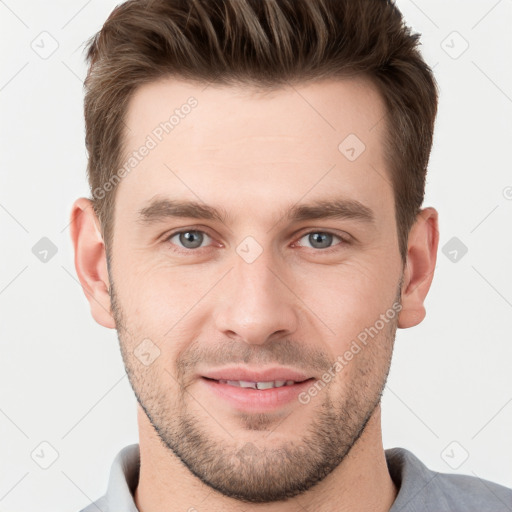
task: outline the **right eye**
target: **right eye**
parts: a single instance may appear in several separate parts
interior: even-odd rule
[[[205,237],[208,239],[212,239],[204,231],[187,229],[185,230],[175,231],[168,236],[164,241],[169,242],[173,245],[178,245],[181,250],[177,252],[192,251],[202,248],[201,244],[205,241]],[[176,237],[176,243],[171,241]]]

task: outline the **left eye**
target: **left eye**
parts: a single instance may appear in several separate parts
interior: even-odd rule
[[[311,244],[313,249],[320,249],[327,250],[333,248],[331,245],[333,238],[337,238],[339,240],[343,243],[349,243],[339,236],[332,233],[320,231],[311,231],[305,234],[300,238],[307,238],[308,242]]]

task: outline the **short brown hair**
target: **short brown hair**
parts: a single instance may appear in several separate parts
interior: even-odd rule
[[[88,73],[86,78],[84,107],[88,161],[87,169],[93,205],[100,222],[107,255],[113,238],[113,217],[116,186],[101,194],[94,193],[112,178],[119,166],[123,151],[124,123],[128,102],[139,85],[166,77],[175,77],[196,82],[252,86],[263,90],[320,79],[363,75],[376,85],[386,104],[386,153],[394,195],[399,248],[404,265],[406,260],[408,235],[423,203],[427,166],[432,144],[438,97],[437,86],[431,70],[416,49],[420,38],[405,25],[399,10],[391,0],[128,0],[114,9],[100,31],[87,42]]]

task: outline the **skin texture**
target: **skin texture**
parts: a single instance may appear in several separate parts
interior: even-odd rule
[[[71,215],[76,270],[96,321],[104,327],[117,328],[123,360],[137,400],[142,469],[134,500],[141,511],[178,510],[238,511],[355,510],[388,511],[398,492],[389,475],[382,445],[380,399],[389,370],[396,329],[416,326],[426,316],[423,303],[432,282],[438,243],[438,214],[433,207],[422,209],[409,235],[407,263],[404,268],[399,254],[393,194],[384,156],[385,106],[372,84],[361,79],[328,80],[262,94],[244,88],[207,86],[166,79],[142,86],[131,99],[126,119],[126,154],[140,147],[155,128],[192,95],[199,102],[119,184],[116,196],[113,245],[108,266],[98,221],[87,198],[76,199]],[[242,412],[214,395],[199,376],[209,369],[239,365],[255,369],[284,365],[320,379],[358,336],[389,311],[398,311],[358,353],[306,404],[295,400],[269,413]],[[374,225],[354,219],[318,219],[289,224],[283,214],[294,204],[334,198],[356,199],[375,212]],[[148,225],[140,222],[137,212],[157,196],[197,201],[226,210],[227,221],[169,218]],[[366,149],[352,162],[337,149],[348,134],[357,134]],[[263,251],[251,264],[242,258],[236,248],[250,235]],[[159,350],[157,358],[146,366],[135,354],[144,339]],[[201,232],[195,240],[172,235],[177,230]],[[331,233],[323,243],[310,233]]]

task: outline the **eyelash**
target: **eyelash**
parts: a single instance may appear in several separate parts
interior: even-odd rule
[[[328,230],[311,230],[301,234],[298,240],[309,234],[315,233],[328,234],[338,238],[341,242],[331,247],[323,249],[305,248],[323,254],[329,254],[341,248],[338,246],[346,246],[352,244],[349,239]],[[190,229],[183,229],[173,232],[164,238],[164,242],[173,245],[170,241],[174,236],[188,232],[196,232],[206,234],[208,237],[213,238],[206,232],[202,230],[189,228]],[[179,248],[177,249],[172,249],[173,251],[184,254],[194,252],[198,252],[202,249],[207,249],[207,247],[202,247],[194,249]]]

